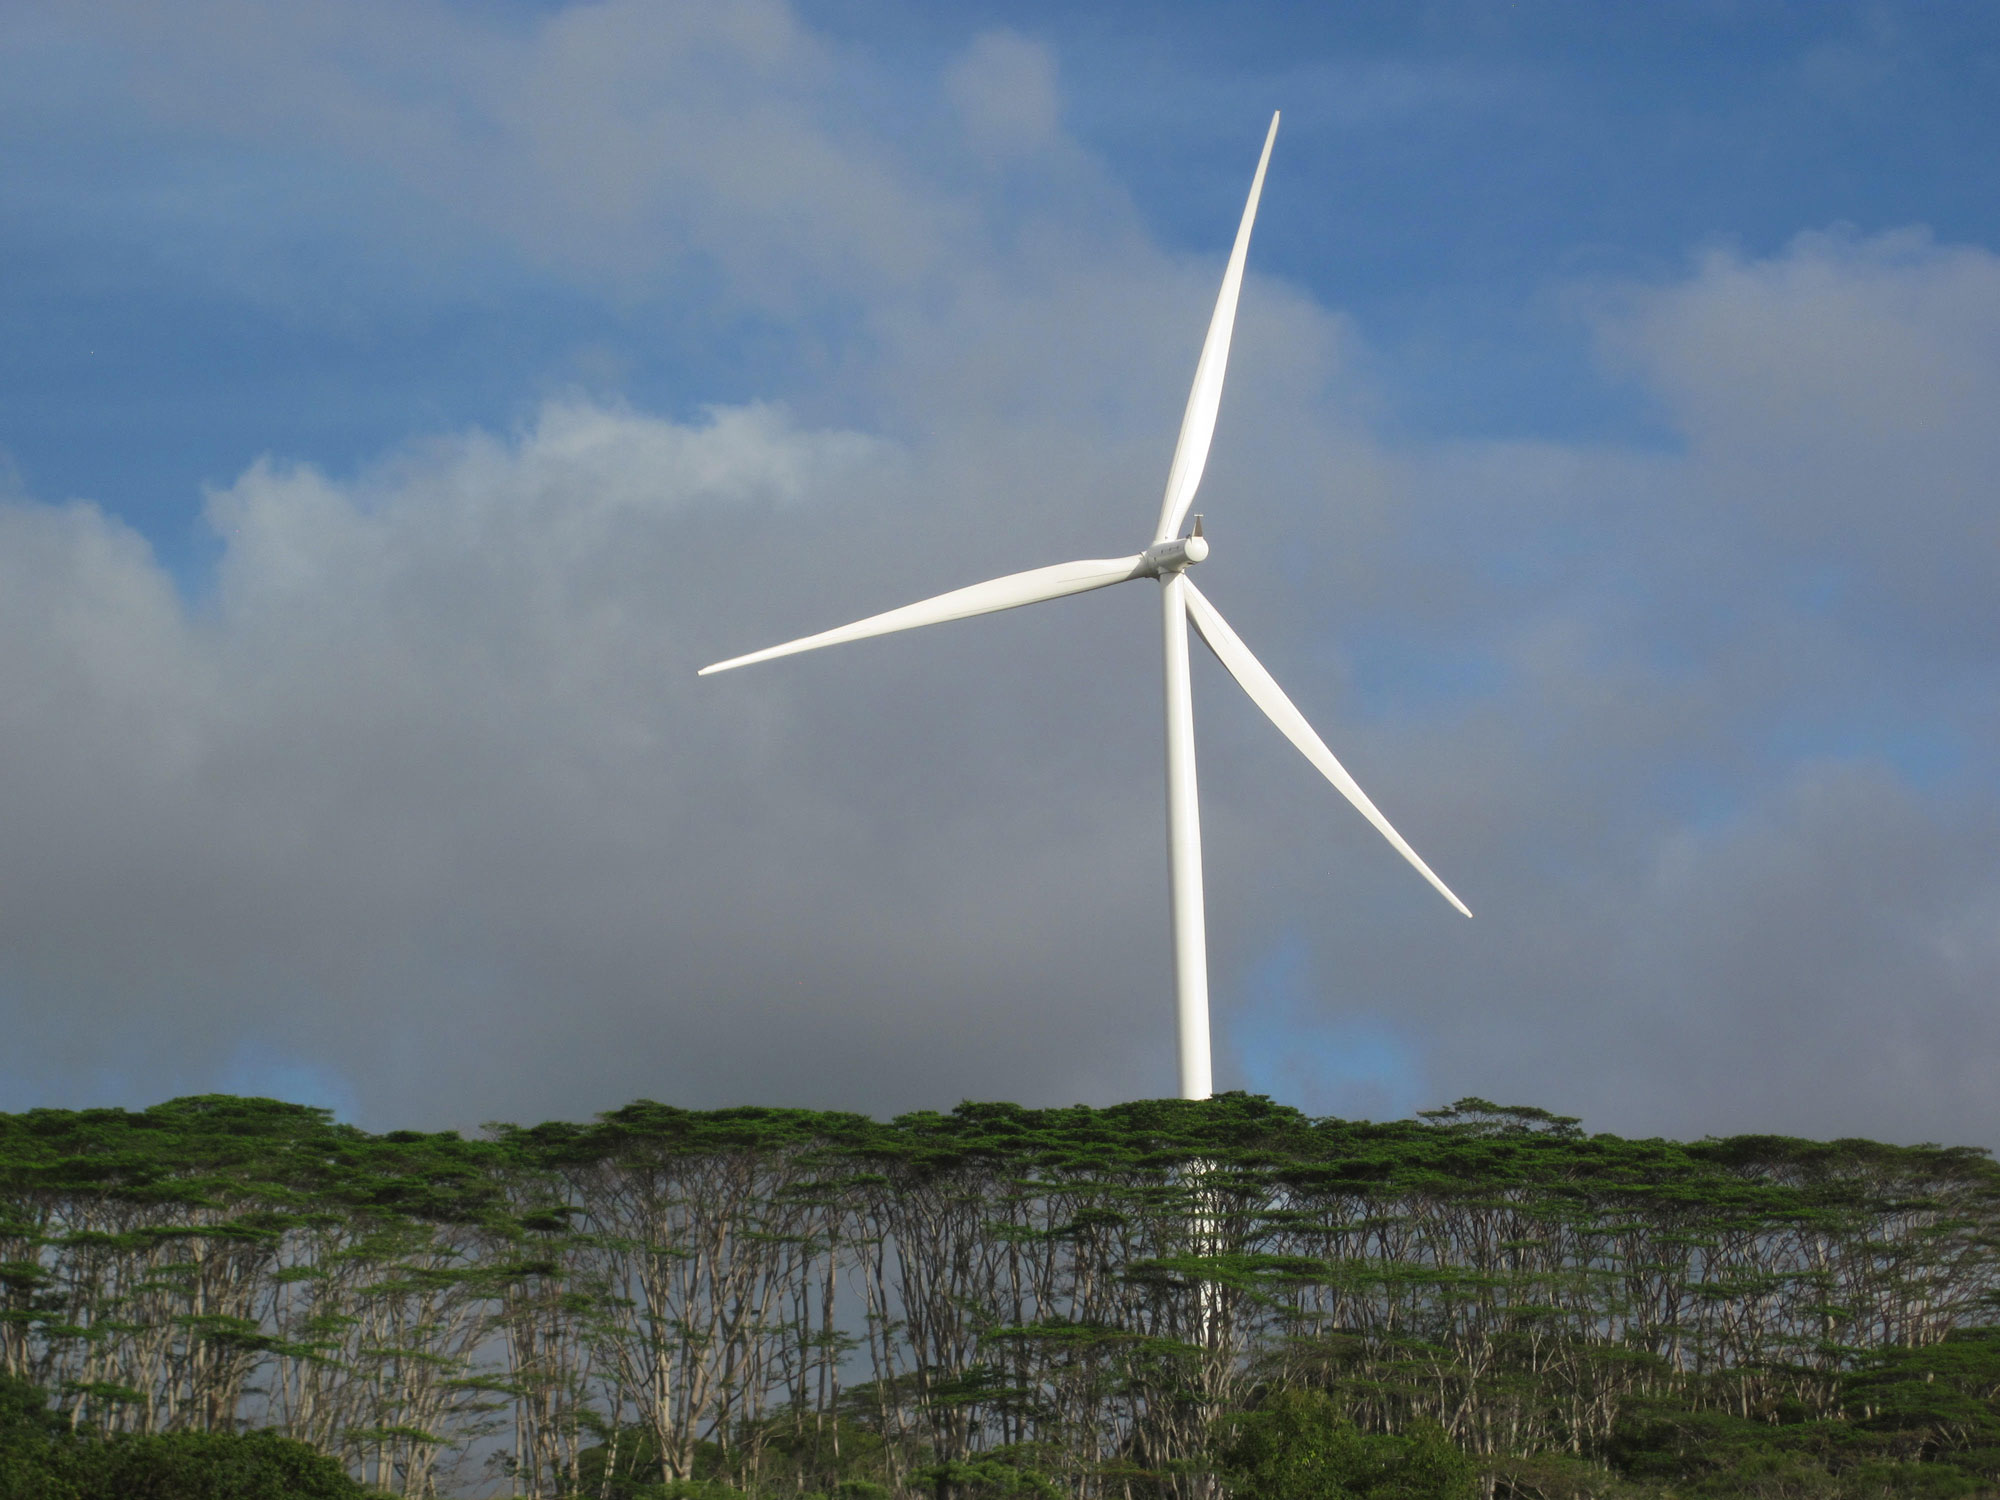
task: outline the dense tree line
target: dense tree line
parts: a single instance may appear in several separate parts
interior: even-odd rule
[[[334,1455],[358,1481],[410,1496],[450,1491],[453,1454],[491,1450],[520,1493],[636,1496],[650,1486],[848,1495],[1200,1496],[1220,1472],[1254,1496],[1257,1434],[1311,1393],[1345,1425],[1312,1441],[1384,1475],[1458,1453],[1482,1480],[1528,1494],[1584,1494],[1615,1480],[1714,1489],[1713,1453],[1874,1493],[1972,1493],[2000,1468],[2000,1348],[1985,1333],[2000,1285],[2000,1170],[1979,1150],[1753,1137],[1685,1143],[1589,1136],[1563,1117],[1469,1101],[1413,1122],[1314,1120],[1256,1096],[1094,1109],[973,1105],[894,1120],[763,1108],[695,1112],[640,1102],[584,1125],[371,1135],[301,1106],[215,1095],[151,1108],[0,1114],[0,1373],[49,1393],[53,1421],[110,1438],[260,1428]]]

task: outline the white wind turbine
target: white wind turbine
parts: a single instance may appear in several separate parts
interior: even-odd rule
[[[1146,577],[1161,581],[1164,618],[1168,842],[1181,1097],[1209,1098],[1212,1084],[1204,909],[1187,630],[1189,621],[1244,690],[1280,730],[1426,880],[1463,915],[1472,914],[1390,825],[1270,675],[1185,573],[1210,552],[1197,514],[1190,535],[1179,535],[1203,473],[1214,432],[1250,235],[1278,122],[1274,112],[1196,371],[1169,474],[1154,541],[1140,554],[1114,559],[1072,561],[979,583],[827,631],[706,666],[698,674],[704,676],[804,651],[1045,601]]]

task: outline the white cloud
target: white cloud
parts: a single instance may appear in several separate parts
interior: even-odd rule
[[[115,76],[123,85],[105,108],[143,111],[150,128],[312,160],[341,192],[364,180],[398,254],[420,261],[472,235],[500,235],[503,245],[589,288],[634,296],[697,277],[735,304],[794,317],[830,297],[879,295],[929,274],[969,206],[919,179],[853,107],[855,90],[889,91],[891,81],[804,27],[789,7],[769,0],[692,5],[656,0],[601,0],[507,23],[430,0],[373,0],[314,10],[241,0],[202,0],[170,9],[140,0],[107,0],[80,10],[54,56],[73,55],[84,37],[100,59],[84,90]]]
[[[1059,100],[1054,59],[1046,47],[1010,32],[999,31],[980,34],[945,75],[945,90],[976,150],[993,159],[1032,153],[1059,144]]]
[[[1707,524],[1754,534],[1761,555],[1790,576],[1819,571],[1832,593],[1882,621],[1922,632],[1931,647],[1982,652],[2000,624],[2000,507],[1993,504],[2000,465],[2000,365],[2000,255],[1974,246],[1942,246],[1913,228],[1864,239],[1847,233],[1807,233],[1770,261],[1748,261],[1735,251],[1711,250],[1686,282],[1636,295],[1630,313],[1609,329],[1614,346],[1659,392],[1690,443],[1689,485]]]
[[[12,1103],[146,1097],[244,1075],[312,1077],[383,1124],[586,1113],[643,1092],[697,1105],[747,1099],[888,1109],[975,1096],[1112,1099],[1165,1088],[1168,1058],[1153,601],[1127,589],[697,685],[695,665],[993,573],[1131,546],[1152,516],[1223,251],[1182,261],[1149,241],[1104,169],[1063,136],[1054,60],[1030,38],[986,37],[938,83],[963,132],[929,156],[872,131],[872,67],[769,4],[668,8],[617,0],[503,24],[425,3],[307,11],[203,0],[195,11],[98,10],[156,121],[332,160],[593,285],[657,290],[681,278],[778,319],[826,298],[854,309],[854,328],[801,383],[804,418],[750,404],[681,424],[610,402],[554,401],[520,431],[421,440],[351,477],[268,459],[209,497],[223,552],[213,597],[186,604],[135,535],[88,507],[0,509],[0,993],[14,1024]],[[1716,251],[1675,282],[1627,291],[1604,336],[1686,438],[1675,454],[1527,443],[1395,445],[1341,315],[1252,271],[1203,505],[1216,549],[1203,585],[1479,920],[1450,914],[1213,673],[1198,680],[1216,984],[1222,1025],[1278,945],[1297,940],[1321,998],[1302,1035],[1378,1040],[1384,1077],[1545,1104],[1616,1129],[1774,1128],[2000,1140],[1983,1074],[1996,952],[1993,464],[2000,274],[1990,252],[1901,236],[1809,236],[1768,260]],[[1920,775],[1906,741],[1920,729],[1949,752]],[[1336,1059],[1297,1076],[1353,1081]]]

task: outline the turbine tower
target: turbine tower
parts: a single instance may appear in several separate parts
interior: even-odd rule
[[[809,650],[1050,600],[1137,579],[1156,579],[1161,583],[1164,629],[1168,850],[1181,1097],[1209,1098],[1212,1082],[1204,907],[1188,643],[1190,621],[1222,664],[1273,723],[1427,881],[1467,918],[1471,913],[1385,819],[1270,675],[1186,574],[1210,554],[1198,514],[1188,535],[1179,534],[1202,478],[1216,422],[1247,251],[1279,117],[1274,112],[1194,377],[1153,541],[1143,552],[1122,558],[1066,562],[979,583],[836,628],[701,668],[705,676]]]

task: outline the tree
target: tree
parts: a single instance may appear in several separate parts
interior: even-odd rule
[[[1324,1391],[1295,1387],[1270,1391],[1258,1407],[1233,1419],[1220,1453],[1223,1476],[1237,1500],[1472,1500],[1480,1489],[1475,1467],[1435,1423],[1417,1423],[1401,1435],[1363,1433]]]
[[[0,1495],[10,1500],[366,1500],[375,1495],[352,1480],[336,1460],[270,1430],[244,1434],[187,1431],[159,1434],[102,1436],[88,1429],[78,1429],[47,1408],[44,1393],[27,1382],[0,1375]]]

